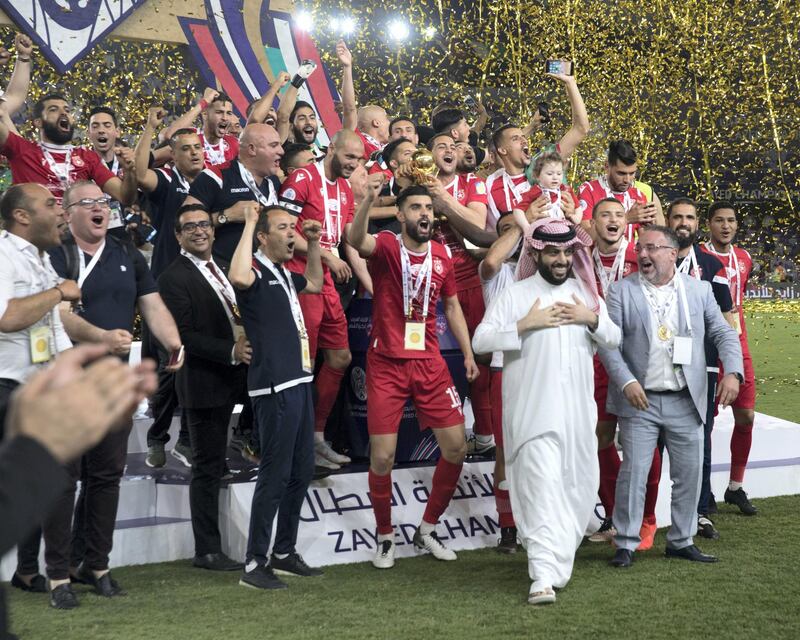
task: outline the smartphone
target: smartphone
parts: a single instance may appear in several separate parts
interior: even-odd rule
[[[184,346],[182,345],[179,350],[171,352],[170,356],[167,367],[173,367],[177,365],[183,359],[184,353]]]
[[[573,75],[573,64],[571,61],[557,60],[547,60],[545,64],[545,73],[554,74]]]

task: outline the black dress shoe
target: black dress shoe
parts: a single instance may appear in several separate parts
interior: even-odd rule
[[[82,565],[78,571],[78,577],[87,584],[93,587],[95,592],[99,595],[107,597],[123,596],[127,594],[111,576],[110,572],[107,572],[99,578],[96,578],[93,571]]]
[[[213,553],[199,556],[195,556],[192,563],[194,567],[200,568],[212,571],[239,571],[244,569],[244,564],[236,562],[222,553]]]
[[[686,559],[690,561],[706,563],[713,563],[718,562],[718,557],[711,555],[702,553],[695,545],[691,545],[678,549],[667,546],[665,550],[665,557]]]
[[[741,487],[734,491],[726,489],[724,496],[724,500],[726,504],[730,504],[738,507],[742,513],[747,516],[752,516],[757,514],[758,510],[750,501],[745,491]]]
[[[698,519],[698,527],[697,531],[698,535],[707,539],[715,540],[720,538],[720,534],[716,529],[712,521],[706,515],[701,515]]]
[[[613,566],[617,568],[630,568],[634,560],[634,552],[630,550],[622,548],[618,548],[613,558],[610,563]]]
[[[11,580],[11,585],[16,588],[21,589],[22,591],[38,593],[47,593],[46,579],[40,574],[35,575],[30,581],[29,585],[21,579],[15,571]]]
[[[79,606],[79,603],[75,594],[70,584],[61,584],[50,591],[50,604],[53,608],[66,610],[69,609],[73,609]]]

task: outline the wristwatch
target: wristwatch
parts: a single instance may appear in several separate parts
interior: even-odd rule
[[[742,374],[737,372],[732,373],[735,375],[741,385],[742,384],[744,383],[744,379]]]
[[[228,220],[224,212],[222,212],[218,214],[217,218],[217,222],[219,226],[226,224]]]

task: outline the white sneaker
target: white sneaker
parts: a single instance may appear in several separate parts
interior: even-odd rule
[[[317,452],[315,455],[315,466],[321,467],[333,470],[337,470],[341,468],[340,465],[333,462],[319,453]]]
[[[391,540],[385,540],[378,543],[378,547],[372,561],[373,567],[380,569],[388,569],[393,567],[395,563],[395,543]]]
[[[327,442],[323,440],[323,441],[315,441],[315,451],[318,457],[321,456],[338,465],[348,464],[352,460],[348,457],[340,454],[333,450]]]
[[[429,534],[422,534],[418,527],[413,538],[413,543],[417,548],[426,550],[432,554],[437,560],[448,561],[453,561],[458,558],[455,552],[445,547],[434,531]]]

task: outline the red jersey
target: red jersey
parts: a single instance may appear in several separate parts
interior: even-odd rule
[[[99,156],[94,150],[68,145],[63,146],[29,141],[10,131],[7,140],[0,152],[7,157],[12,173],[12,184],[33,182],[45,186],[60,202],[68,185],[80,180],[92,180],[102,189],[108,180],[115,177]]]
[[[478,270],[478,262],[469,255],[461,242],[451,229],[449,223],[445,220],[435,227],[434,231],[433,240],[445,245],[450,251],[454,265],[457,287],[458,291],[481,286]],[[472,173],[467,174],[457,174],[451,183],[445,186],[446,190],[451,193],[461,205],[466,206],[473,202],[481,203],[487,205],[488,200],[485,182]]]
[[[196,130],[204,149],[205,165],[208,168],[218,165],[223,165],[238,157],[240,145],[238,140],[235,136],[226,134],[215,145],[211,145],[206,139],[202,130]]]
[[[355,129],[355,133],[361,138],[364,148],[364,159],[369,160],[373,153],[382,150],[384,146],[380,142],[370,135],[364,133],[358,129]]]
[[[394,174],[389,168],[385,166],[382,160],[379,162],[375,162],[370,165],[368,169],[368,174],[383,173],[386,177],[384,184],[386,184],[394,178]]]
[[[296,170],[282,183],[279,195],[279,203],[298,216],[296,231],[302,233],[302,224],[304,220],[318,220],[322,225],[320,244],[321,249],[333,250],[338,247],[346,225],[352,222],[354,214],[354,203],[352,190],[347,180],[341,177],[333,182],[324,177],[323,161]],[[287,265],[290,270],[299,273],[304,273],[306,262],[305,256],[296,255]],[[325,267],[326,283],[333,284],[328,271]],[[325,187],[323,192],[323,179]]]
[[[603,288],[629,275],[638,271],[638,263],[633,242],[628,244],[621,259],[622,262],[615,265],[617,258],[617,253],[607,254],[600,253],[596,246],[592,248],[592,256],[597,284],[598,293],[605,299],[607,291]],[[606,274],[605,279],[599,272],[600,265]]]
[[[732,301],[739,316],[742,340],[746,340],[746,328],[742,303],[746,296],[746,288],[752,268],[752,259],[749,253],[740,247],[732,246],[732,250],[725,254],[717,252],[711,243],[703,243],[701,247],[703,251],[716,257],[722,264],[725,269],[728,278]]]
[[[401,236],[384,230],[375,236],[376,246],[367,263],[374,290],[371,337],[369,349],[384,356],[405,359],[438,357],[440,353],[438,338],[436,305],[441,296],[451,297],[456,295],[456,283],[453,264],[448,248],[435,241],[430,242],[432,262],[431,269],[431,278],[427,316],[423,319],[425,284],[421,286],[419,293],[412,301],[412,322],[425,322],[425,350],[405,350],[405,326],[402,266],[400,251]],[[420,268],[426,260],[426,253],[409,253],[412,279],[416,278]]]
[[[563,213],[560,207],[561,192],[566,192],[572,199],[576,209],[579,207],[578,199],[571,187],[567,185],[561,184],[558,191],[554,190],[547,190],[547,194],[550,198],[551,206],[550,218],[564,219]],[[527,211],[528,207],[545,192],[539,185],[533,185],[522,197],[519,203],[513,208]]]
[[[509,175],[505,169],[501,168],[488,176],[486,180],[486,187],[488,195],[488,205],[486,229],[494,231],[498,220],[501,214],[511,212],[521,200],[525,193],[529,191],[531,187],[524,173],[513,176]]]
[[[623,192],[615,192],[610,189],[606,177],[585,182],[579,189],[579,205],[583,211],[583,220],[591,220],[594,205],[604,199],[613,197],[623,204],[626,214],[637,202],[643,204],[647,202],[647,198],[637,187],[631,187]],[[637,222],[628,225],[626,232],[626,237],[630,242],[635,239],[639,226]]]

